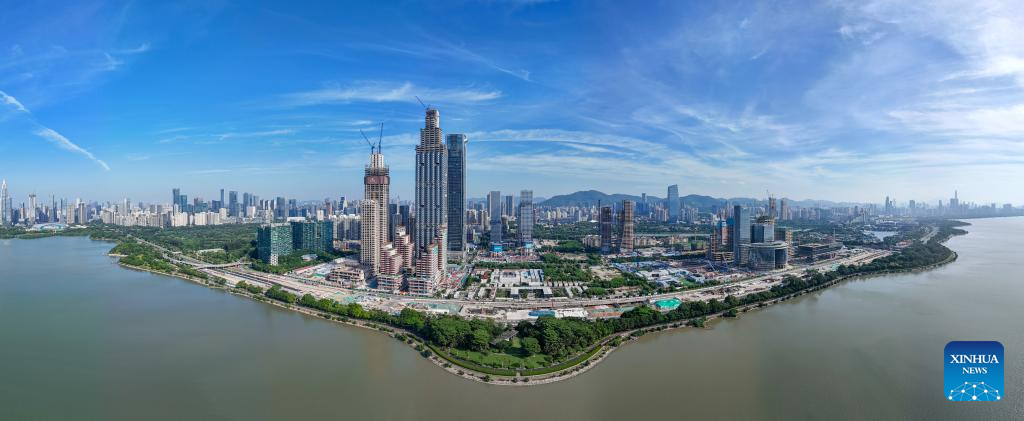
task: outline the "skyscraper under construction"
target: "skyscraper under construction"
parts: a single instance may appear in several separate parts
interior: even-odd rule
[[[361,261],[367,271],[368,277],[376,276],[380,271],[382,250],[387,239],[388,225],[388,214],[389,188],[390,184],[389,169],[385,164],[379,145],[375,147],[371,146],[371,157],[370,164],[365,167],[364,178],[364,199],[361,204]]]

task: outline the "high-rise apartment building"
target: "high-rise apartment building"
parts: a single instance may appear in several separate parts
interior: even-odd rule
[[[518,225],[518,241],[520,246],[531,250],[533,246],[534,212],[533,195],[533,190],[521,190],[519,204],[517,211],[518,215],[516,217]]]
[[[408,289],[411,294],[422,295],[431,295],[436,288],[438,280],[438,274],[435,264],[439,257],[439,250],[436,242],[427,245],[422,251],[416,263],[415,272],[417,275],[408,279]]]
[[[304,221],[302,222],[291,222],[292,232],[292,246],[294,250],[303,250],[318,253],[324,253],[333,251],[334,226],[332,221]]]
[[[466,224],[465,220],[466,208],[466,146],[469,138],[463,134],[451,134],[447,136],[448,164],[447,174],[448,180],[448,210],[447,224],[448,232],[448,250],[461,260],[466,250]]]
[[[268,264],[273,265],[277,265],[279,256],[291,254],[293,251],[292,225],[284,223],[278,224],[267,224],[260,226],[257,230],[257,252],[259,259]]]
[[[381,251],[385,240],[382,236],[381,204],[374,200],[361,200],[360,205],[360,261],[367,275],[367,278],[371,278],[377,275],[380,271],[381,261],[380,263]]]
[[[438,239],[441,227],[445,227],[444,237],[447,237],[448,154],[447,149],[443,142],[438,109],[427,108],[425,116],[425,127],[420,130],[420,142],[416,147],[415,219],[414,240],[417,247],[417,255]],[[437,251],[441,260],[447,262],[447,254],[448,246],[446,241]]]
[[[677,221],[679,218],[680,207],[679,198],[678,185],[673,184],[667,187],[667,195],[665,205],[668,212],[669,220],[672,221]]]

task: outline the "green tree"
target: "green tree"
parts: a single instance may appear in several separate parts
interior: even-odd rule
[[[482,329],[477,329],[472,332],[470,340],[470,347],[475,350],[479,351],[487,349],[492,338],[491,334],[487,330],[480,328]]]
[[[539,342],[536,338],[532,337],[527,337],[520,340],[522,349],[530,355],[538,354],[542,351]]]

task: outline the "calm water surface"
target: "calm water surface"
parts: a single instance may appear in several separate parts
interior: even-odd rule
[[[930,272],[857,280],[699,330],[692,329],[647,336],[623,347],[592,371],[563,383],[525,388],[500,387],[466,381],[444,373],[408,348],[380,334],[318,320],[172,278],[121,269],[105,253],[112,245],[81,238],[52,238],[37,240],[0,240],[0,419],[65,419],[88,420],[145,419],[401,419],[576,420],[683,419],[1024,419],[1024,279],[1020,277],[1024,245],[1024,218],[971,220],[970,234],[948,242],[960,255],[958,262]],[[1002,402],[955,403],[945,400],[942,383],[943,345],[952,340],[999,340],[1005,347],[1006,388]]]

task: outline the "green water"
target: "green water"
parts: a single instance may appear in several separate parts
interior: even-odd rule
[[[524,388],[501,387],[466,381],[443,372],[410,349],[381,334],[325,322],[175,279],[122,269],[104,254],[111,245],[78,238],[0,241],[0,420],[68,419],[79,420],[285,419],[610,420],[655,418],[682,419],[1024,419],[1024,280],[1019,276],[1024,236],[1024,218],[974,220],[969,235],[952,239],[949,245],[961,254],[957,262],[934,271],[853,281],[731,320],[715,321],[711,330],[688,329],[647,336],[624,346],[588,373],[560,383]],[[943,345],[952,340],[999,340],[1005,347],[1006,391],[999,403],[958,403],[945,400],[942,382]]]

